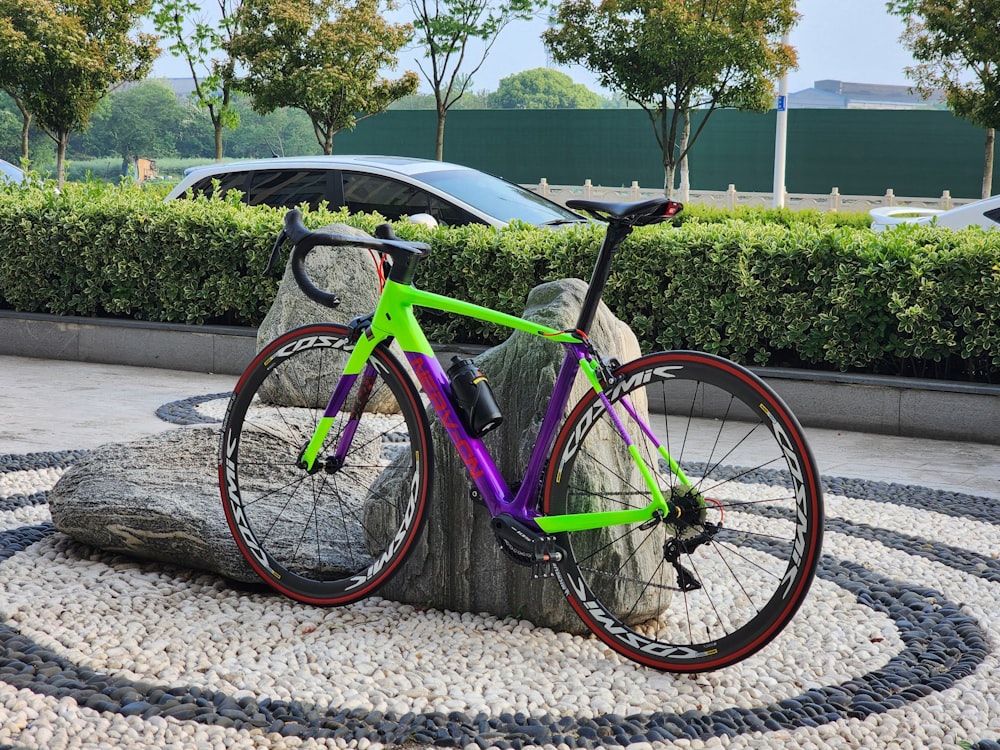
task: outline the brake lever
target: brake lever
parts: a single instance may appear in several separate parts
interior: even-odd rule
[[[270,274],[279,261],[281,248],[288,238],[288,236],[283,228],[277,236],[268,262],[262,274],[266,276]]]

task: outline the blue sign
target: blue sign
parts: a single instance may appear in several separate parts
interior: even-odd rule
[[[783,112],[787,110],[787,96],[783,95],[779,95],[777,98],[777,112]]]

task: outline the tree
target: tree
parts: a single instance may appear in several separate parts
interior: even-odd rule
[[[18,89],[8,82],[3,90],[7,95],[6,100],[18,110],[17,122],[15,126],[15,116],[9,107],[5,106],[0,114],[0,143],[4,144],[4,154],[7,160],[27,164],[29,157],[29,151],[32,115],[25,108],[18,94]],[[17,156],[7,150],[6,144],[18,142]],[[11,81],[7,78],[3,80]]]
[[[152,36],[147,34],[130,35],[148,8],[145,0],[73,0],[57,3],[52,0],[35,0],[31,3],[4,0],[16,8],[16,15],[6,15],[0,39],[0,72],[11,77],[3,82],[5,90],[12,88],[21,104],[56,145],[56,168],[59,185],[65,181],[65,157],[70,135],[86,128],[99,101],[114,87],[124,82],[143,79],[159,51]],[[12,54],[19,56],[16,62],[11,59]]]
[[[176,142],[185,114],[172,89],[162,81],[148,80],[115,92],[103,100],[93,115],[91,125],[83,139],[83,146],[95,154],[113,153],[121,157],[123,174],[127,174],[129,166],[139,157],[160,158],[177,155]]]
[[[8,94],[0,91],[0,158],[15,164],[26,164],[22,140],[23,135],[24,117],[23,112]],[[40,171],[53,166],[55,162],[55,151],[49,138],[35,128],[30,128],[28,132],[31,157],[29,166],[31,170]]]
[[[333,153],[334,135],[344,129],[353,129],[358,121],[384,111],[391,102],[415,91],[418,83],[417,73],[409,71],[396,81],[383,78],[380,71],[394,68],[397,63],[396,53],[411,39],[412,27],[407,24],[389,24],[379,12],[379,0],[246,0],[235,16],[238,30],[227,46],[234,61],[245,66],[247,74],[235,85],[250,96],[255,111],[265,114],[285,106],[301,109],[309,115],[317,139],[325,154]]]
[[[214,131],[215,161],[221,161],[223,154],[223,132],[225,128],[234,129],[240,121],[231,99],[233,64],[229,57],[215,57],[233,37],[235,8],[232,0],[217,0],[219,15],[218,24],[209,22],[201,13],[201,4],[193,0],[153,0],[154,6],[153,20],[157,31],[172,41],[169,50],[186,62],[194,83],[193,99],[207,111]]]
[[[992,193],[995,127],[1000,126],[1000,2],[996,0],[892,0],[886,4],[889,12],[901,16],[905,25],[902,41],[910,50],[918,64],[906,68],[906,75],[916,83],[915,87],[926,99],[936,90],[945,90],[948,106],[955,115],[985,129],[985,158],[981,196],[987,199]]]
[[[26,164],[29,157],[29,136],[31,125],[31,113],[26,110],[23,103],[21,92],[27,83],[27,63],[31,55],[31,46],[26,34],[14,25],[14,14],[17,2],[0,1],[0,88],[7,93],[21,114],[20,137],[20,160]]]
[[[414,13],[418,44],[424,48],[429,64],[429,70],[418,64],[434,95],[437,118],[435,149],[436,159],[443,160],[443,143],[447,113],[466,93],[476,72],[480,69],[500,32],[512,21],[529,18],[535,10],[535,0],[501,0],[494,6],[492,0],[409,0]],[[466,54],[473,39],[483,43],[482,51],[478,58],[473,53],[470,66],[465,70]]]
[[[797,20],[793,0],[601,0],[563,0],[557,9],[552,26],[542,35],[546,46],[558,63],[580,63],[597,74],[602,86],[620,92],[647,112],[662,154],[665,194],[672,195],[676,166],[692,148],[714,110],[722,106],[765,112],[773,103],[774,81],[797,62],[794,49],[781,43],[781,37]],[[684,147],[679,142],[686,114],[701,108],[702,114]]]
[[[491,105],[496,108],[505,109],[594,109],[601,108],[601,98],[582,84],[576,84],[568,74],[549,68],[536,68],[508,76],[500,80],[497,90],[490,98]]]

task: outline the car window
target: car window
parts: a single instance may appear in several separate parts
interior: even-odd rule
[[[248,204],[293,208],[304,203],[312,209],[316,209],[321,201],[329,198],[328,182],[331,172],[327,170],[294,169],[262,170],[253,173],[249,193]]]
[[[419,179],[453,196],[486,214],[505,221],[516,219],[537,225],[582,222],[582,217],[559,205],[508,181],[474,170],[441,170],[422,173]]]
[[[202,178],[194,182],[180,197],[188,197],[188,195],[203,195],[210,198],[214,193],[216,181],[219,186],[219,196],[223,195],[230,190],[238,190],[245,193],[248,172],[238,172],[213,174]]]
[[[403,216],[411,216],[421,213],[431,214],[439,223],[446,225],[460,225],[472,223],[486,223],[466,211],[418,187],[382,176],[346,171],[342,172],[344,201],[349,211],[366,213],[377,212],[389,220],[397,220]]]
[[[24,174],[22,170],[12,164],[2,160],[0,160],[0,179],[2,179],[14,183],[21,183],[24,179]]]

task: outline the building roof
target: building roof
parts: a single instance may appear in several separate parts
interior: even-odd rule
[[[789,94],[789,106],[795,108],[890,109],[902,109],[921,108],[942,109],[946,107],[944,90],[936,90],[928,99],[924,99],[921,95],[909,86],[848,82],[830,79],[815,81],[814,87]]]

